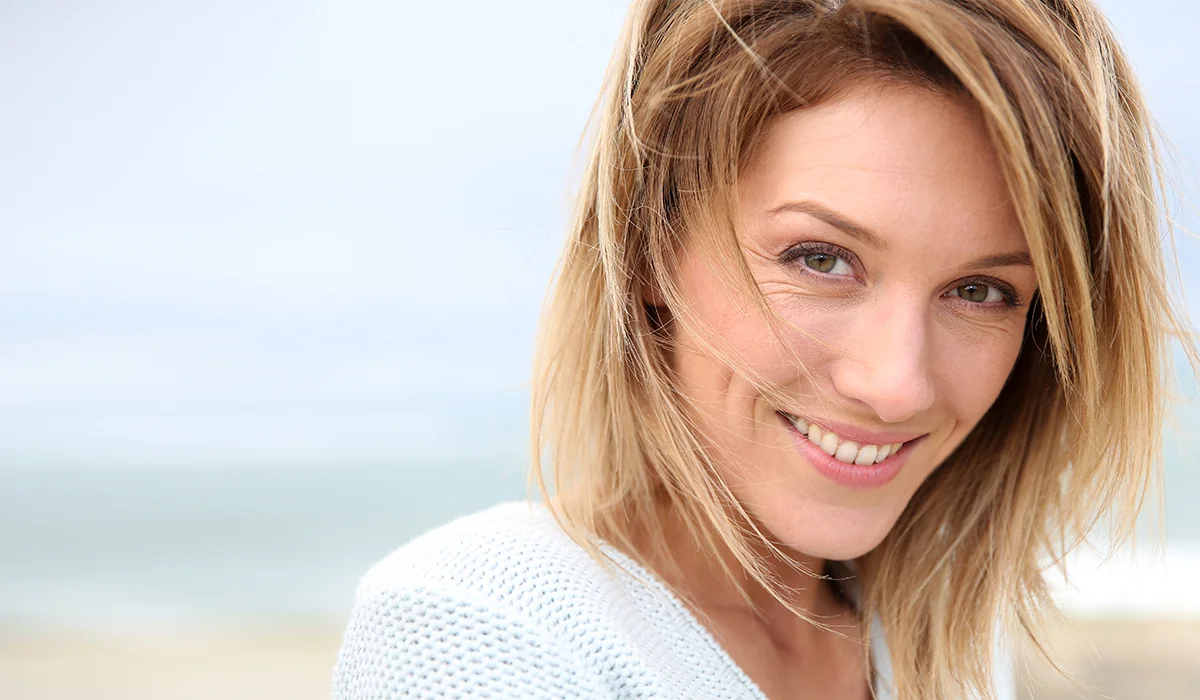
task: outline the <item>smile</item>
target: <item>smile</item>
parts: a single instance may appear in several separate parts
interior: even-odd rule
[[[826,454],[840,462],[849,465],[867,466],[880,463],[900,451],[907,441],[879,444],[864,444],[845,438],[816,424],[799,417],[780,412],[795,428],[802,435]]]

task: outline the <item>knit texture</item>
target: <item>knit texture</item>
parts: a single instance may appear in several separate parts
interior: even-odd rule
[[[421,536],[375,565],[361,582],[334,673],[333,700],[368,700],[402,698],[488,698],[622,700],[649,698],[766,700],[762,693],[683,604],[661,582],[615,549],[605,548],[621,567],[602,567],[563,532],[547,509],[540,504],[510,503],[464,517]],[[882,636],[873,630],[877,698],[889,700],[890,674]]]

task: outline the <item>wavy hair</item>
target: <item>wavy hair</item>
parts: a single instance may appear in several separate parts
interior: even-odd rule
[[[738,249],[733,214],[739,170],[747,168],[773,117],[835,98],[855,85],[887,80],[960,96],[978,105],[1033,258],[1039,289],[1027,323],[1025,342],[1005,388],[966,440],[922,485],[882,544],[858,560],[862,620],[879,619],[888,643],[897,698],[990,697],[993,634],[998,628],[1039,641],[1046,613],[1054,609],[1042,574],[1104,521],[1115,544],[1129,537],[1146,496],[1158,492],[1162,432],[1171,386],[1170,338],[1181,337],[1194,364],[1197,356],[1168,273],[1164,191],[1155,132],[1129,64],[1100,11],[1086,0],[634,0],[591,123],[588,157],[567,241],[543,315],[533,372],[532,477],[569,533],[596,556],[605,541],[645,562],[653,557],[632,533],[649,531],[655,555],[671,556],[652,521],[664,501],[679,512],[702,549],[728,548],[752,577],[786,603],[788,597],[760,554],[766,541],[731,494],[685,410],[670,369],[671,324],[690,319],[674,280],[679,247],[704,232],[725,252],[730,282],[761,301]],[[651,307],[647,289],[665,301]]]

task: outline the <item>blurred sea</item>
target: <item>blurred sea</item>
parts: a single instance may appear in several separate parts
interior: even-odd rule
[[[412,465],[282,468],[5,468],[0,475],[0,628],[131,632],[246,624],[339,623],[348,613],[358,579],[373,562],[421,532],[452,517],[525,494],[524,473],[515,466],[481,463]]]
[[[494,459],[381,466],[206,468],[25,467],[11,464],[0,469],[0,631],[60,629],[119,633],[225,625],[341,624],[348,614],[358,577],[377,559],[430,527],[500,501],[523,498],[526,492],[524,466],[518,459]],[[1176,442],[1170,451],[1167,481],[1166,551],[1096,569],[1086,555],[1073,581],[1076,591],[1062,589],[1062,600],[1076,611],[1091,614],[1200,614],[1200,511],[1191,503],[1200,492],[1200,458]]]

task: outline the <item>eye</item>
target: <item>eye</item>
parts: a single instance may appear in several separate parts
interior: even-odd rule
[[[948,296],[955,296],[972,303],[987,304],[1005,303],[1009,305],[1014,305],[1013,300],[1009,294],[995,285],[980,281],[973,281],[959,285],[948,292]]]
[[[847,261],[836,255],[824,252],[817,252],[804,255],[802,259],[805,266],[817,272],[836,275],[853,275],[853,269]]]
[[[779,259],[780,263],[789,266],[803,266],[802,273],[828,277],[843,277],[852,278],[856,275],[855,270],[861,267],[854,253],[842,247],[819,241],[807,241],[798,244],[784,252]],[[836,280],[841,283],[847,280]]]

